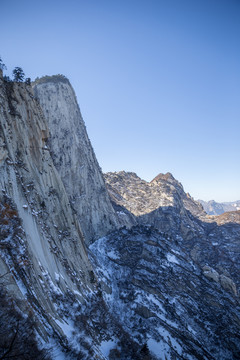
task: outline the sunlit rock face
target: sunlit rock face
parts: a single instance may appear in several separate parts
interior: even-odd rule
[[[178,231],[180,233],[184,234],[185,238],[191,236],[193,230],[197,230],[200,234],[203,231],[200,222],[195,221],[195,217],[199,218],[205,218],[206,214],[200,204],[194,201],[190,195],[185,193],[182,186],[170,173],[164,174],[160,174],[150,182],[141,179],[134,173],[122,171],[120,172],[108,173],[104,174],[108,190],[113,202],[126,208],[129,212],[135,216],[135,220],[141,224],[150,224],[158,229],[169,233]]]
[[[79,301],[83,301],[88,295],[92,287],[90,276],[92,268],[88,260],[83,237],[77,218],[74,214],[62,181],[56,169],[47,144],[49,130],[38,102],[34,99],[31,87],[22,83],[7,83],[0,79],[0,142],[1,146],[0,167],[0,187],[1,191],[0,200],[0,239],[1,253],[0,268],[1,282],[13,297],[24,301],[24,307],[36,315],[45,332],[62,331],[57,324],[61,317],[55,302],[56,295],[63,299],[69,292],[76,293]],[[52,324],[49,329],[47,324]]]
[[[205,215],[205,213],[201,205],[193,199],[190,195],[185,193],[182,185],[170,173],[164,174],[160,174],[150,182],[140,179],[135,173],[129,172],[122,171],[118,172],[111,172],[104,174],[109,192],[114,201],[125,207],[136,216],[141,216],[147,214],[152,213],[159,208],[173,207],[181,209],[185,208],[193,214],[198,216]]]
[[[48,144],[54,164],[60,175],[70,200],[71,205],[75,212],[80,223],[87,244],[96,239],[106,234],[118,226],[118,222],[106,189],[101,170],[95,156],[94,152],[87,134],[74,91],[69,82],[65,77],[61,76],[43,77],[34,83],[34,93],[40,104],[48,124],[50,135],[48,140]]]

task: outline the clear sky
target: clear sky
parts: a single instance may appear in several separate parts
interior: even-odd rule
[[[98,160],[104,172],[124,170],[136,172],[142,178],[149,181],[161,172],[171,172],[183,185],[185,190],[196,199],[223,201],[240,200],[240,0],[95,0],[40,0],[0,0],[0,54],[10,74],[15,66],[21,66],[28,77],[34,78],[38,76],[61,73],[69,78],[75,90],[85,123]]]

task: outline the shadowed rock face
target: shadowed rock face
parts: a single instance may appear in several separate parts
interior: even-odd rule
[[[101,170],[97,161],[86,131],[86,127],[82,118],[75,94],[68,80],[62,76],[54,76],[40,79],[34,83],[34,93],[40,104],[48,124],[50,135],[49,134],[48,144],[54,164],[59,172],[72,206],[78,218],[87,244],[113,230],[118,226],[118,222],[107,192]]]

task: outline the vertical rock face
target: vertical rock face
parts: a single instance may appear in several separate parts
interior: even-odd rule
[[[41,313],[48,318],[48,322],[55,323],[55,329],[59,318],[59,313],[54,299],[56,295],[63,297],[70,291],[78,294],[80,301],[86,297],[92,285],[90,280],[91,266],[88,259],[82,234],[77,220],[72,211],[64,186],[52,160],[50,153],[46,145],[46,140],[49,133],[47,125],[38,103],[34,99],[30,86],[20,83],[6,83],[0,78],[0,232],[0,246],[1,250],[0,269],[0,274],[11,273],[9,288],[15,297],[28,299],[28,306]]]
[[[34,87],[34,92],[42,108],[50,130],[49,145],[54,163],[61,177],[67,192],[70,198],[71,204],[75,211],[80,222],[87,244],[116,228],[117,224],[116,216],[111,204],[105,185],[102,174],[87,134],[84,122],[82,118],[75,94],[68,80],[62,76],[54,76],[50,77],[45,77],[35,82]]]

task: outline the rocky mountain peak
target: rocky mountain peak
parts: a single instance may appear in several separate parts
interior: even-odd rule
[[[194,214],[200,216],[205,214],[201,205],[197,202],[195,202],[193,198],[185,193],[182,184],[175,179],[171,173],[163,174],[161,173],[150,182],[148,182],[138,177],[135,173],[120,172],[110,173],[110,172],[104,175],[107,186],[111,197],[113,201],[117,202],[117,204],[125,207],[136,216],[142,216],[163,207],[185,208]]]
[[[57,296],[63,299],[70,292],[76,292],[81,300],[90,293],[92,286],[90,279],[91,265],[88,259],[81,228],[71,206],[65,188],[53,161],[47,142],[49,135],[49,129],[38,102],[34,98],[31,87],[23,83],[11,83],[0,80],[0,142],[1,146],[0,159],[0,248],[1,252],[0,263],[0,285],[6,284],[5,289],[9,290],[9,295],[23,302],[18,308],[31,311],[36,314],[37,321],[41,322],[44,315],[43,336],[47,336],[49,326],[62,334],[61,327],[57,324],[60,318],[58,309],[54,302]]]
[[[175,182],[177,181],[170,172],[165,173],[167,174],[159,173],[151,182],[151,183],[161,181]]]
[[[139,181],[137,180],[143,181],[135,172],[131,172],[123,170],[119,171],[118,171],[106,173],[103,175],[106,177],[108,177],[108,175],[112,177],[115,177],[116,181],[118,179],[125,179],[125,181],[130,180],[135,181]]]

